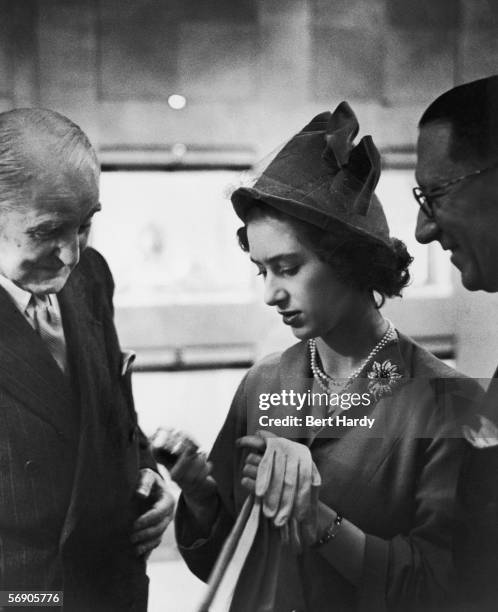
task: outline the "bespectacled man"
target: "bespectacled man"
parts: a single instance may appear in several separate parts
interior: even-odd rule
[[[412,191],[420,207],[416,230],[416,239],[423,244],[438,240],[443,249],[451,251],[451,262],[460,270],[462,285],[470,291],[498,292],[498,76],[495,75],[456,87],[440,96],[427,108],[419,123],[416,176],[418,186]],[[460,476],[459,495],[464,526],[455,533],[454,551],[459,575],[460,592],[457,597],[464,610],[495,610],[498,596],[498,369],[488,390],[478,415],[479,429],[463,428],[470,443],[468,457]]]

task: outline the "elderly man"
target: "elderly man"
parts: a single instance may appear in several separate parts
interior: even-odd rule
[[[99,168],[96,156],[85,134],[74,123],[57,113],[41,109],[20,109],[0,114],[0,590],[64,590],[64,609],[72,611],[146,611],[147,603],[146,555],[157,545],[172,515],[172,501],[151,457],[146,440],[138,426],[131,393],[129,363],[120,350],[113,322],[113,279],[103,258],[86,244],[94,214],[100,209],[98,184]]]
[[[445,250],[450,250],[452,263],[460,270],[463,285],[470,290],[498,292],[498,76],[493,76],[457,87],[445,93],[432,103],[421,118],[416,176],[419,185],[413,192],[420,206],[416,234],[418,241],[426,244],[437,239]],[[481,408],[477,423],[465,428],[467,437],[471,443],[468,459],[460,476],[460,491],[465,529],[455,535],[456,558],[461,574],[459,583],[465,586],[459,596],[463,610],[496,610],[498,595],[498,374],[497,369]]]

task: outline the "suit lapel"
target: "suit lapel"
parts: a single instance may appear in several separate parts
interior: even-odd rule
[[[87,345],[94,327],[99,325],[90,314],[86,305],[84,290],[77,268],[71,275],[58,297],[61,311],[67,348],[67,352],[71,375],[72,385],[75,393],[80,399],[85,387],[85,369],[87,353]]]
[[[81,430],[86,430],[89,424],[94,424],[98,418],[101,423],[106,421],[109,415],[110,395],[111,391],[108,387],[109,375],[102,365],[107,363],[103,329],[101,322],[94,317],[88,305],[93,296],[87,293],[80,271],[77,267],[69,279],[59,296],[69,361],[72,374],[71,378],[74,391],[78,398],[81,409]],[[105,389],[108,395],[103,395]]]
[[[68,357],[71,369],[75,400],[79,405],[79,436],[74,481],[69,507],[61,534],[60,544],[61,548],[74,529],[80,517],[84,516],[91,497],[91,492],[88,487],[98,475],[98,458],[104,449],[100,438],[101,424],[107,420],[110,402],[105,393],[104,377],[98,364],[105,363],[105,349],[102,344],[102,328],[100,322],[93,317],[87,305],[89,297],[86,293],[80,272],[77,267],[60,293],[60,302],[68,351]]]
[[[71,391],[69,382],[56,363],[42,340],[29,324],[12,301],[4,289],[0,287],[0,374],[2,378],[2,386],[25,407],[36,414],[42,419],[50,423],[63,435],[71,424]]]

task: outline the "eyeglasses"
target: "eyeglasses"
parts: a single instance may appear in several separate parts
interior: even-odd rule
[[[451,180],[444,182],[428,192],[424,192],[421,187],[417,186],[412,189],[413,194],[415,199],[426,216],[430,219],[434,219],[434,206],[435,198],[444,194],[445,189],[464,180],[498,167],[498,163],[492,165],[455,178]]]

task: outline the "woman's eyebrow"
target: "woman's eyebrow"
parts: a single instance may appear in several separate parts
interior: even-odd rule
[[[263,263],[268,264],[272,264],[293,259],[299,257],[298,253],[291,252],[291,253],[276,254],[271,257],[267,259],[263,259],[261,262],[257,260],[252,257],[250,257],[251,262],[255,264],[259,264]]]

